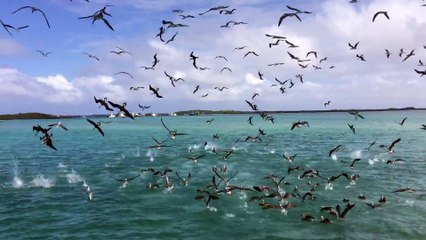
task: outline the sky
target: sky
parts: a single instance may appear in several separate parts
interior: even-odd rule
[[[55,114],[103,114],[108,112],[95,103],[93,97],[104,98],[119,104],[126,102],[129,112],[141,112],[138,104],[151,106],[150,112],[171,112],[193,109],[219,110],[226,109],[250,111],[250,107],[245,100],[255,103],[260,110],[306,110],[403,107],[426,107],[426,77],[421,77],[414,69],[425,71],[426,67],[420,65],[419,60],[426,63],[426,6],[423,0],[360,0],[357,4],[346,0],[249,0],[218,1],[202,0],[89,0],[14,0],[0,6],[0,20],[15,27],[30,26],[18,31],[10,29],[12,37],[4,28],[0,28],[0,114],[27,112],[39,112]],[[91,15],[108,4],[106,10],[112,17],[105,16],[115,31],[110,30],[103,22],[77,18]],[[286,17],[278,27],[279,18],[285,13],[295,13],[287,5],[312,14],[298,14],[301,21],[294,17]],[[49,28],[40,12],[31,13],[31,8],[11,13],[23,6],[34,6],[44,12],[50,24]],[[297,47],[292,47],[283,40],[269,48],[269,43],[277,42],[264,34],[283,36]],[[220,14],[218,10],[198,15],[216,6],[227,6],[228,10],[237,9],[231,14]],[[175,39],[167,44],[156,37],[162,25],[166,28],[163,38],[166,42],[177,32]],[[188,26],[172,28],[162,24],[163,19]],[[145,70],[140,66],[152,66],[155,53],[159,61],[153,70]],[[158,89],[163,98],[158,98],[148,89],[149,84]],[[173,86],[164,71],[175,78],[184,78]],[[230,20],[247,23],[222,28]],[[197,70],[189,59],[192,51],[197,58]],[[379,11],[386,11],[390,19],[381,14],[372,22],[373,15]],[[110,52],[117,51],[117,46],[131,53],[118,55]],[[275,78],[282,82],[287,80],[283,94]],[[90,58],[81,52],[91,53],[101,60]],[[351,50],[348,44],[358,43],[357,49]],[[415,55],[402,62],[413,49]],[[305,56],[309,51],[317,51],[317,58],[312,54]],[[36,50],[52,53],[45,57]],[[363,55],[366,61],[358,60],[357,55]],[[298,73],[303,76],[303,83],[296,77]],[[129,87],[144,87],[135,92]],[[253,50],[258,56],[244,54]],[[180,15],[189,15],[195,17],[183,19]],[[288,52],[302,61],[291,59]],[[388,59],[385,54],[385,48],[391,53]],[[277,66],[267,66],[274,63],[285,63]],[[214,88],[226,87],[222,92]],[[129,72],[132,77],[118,72]],[[234,48],[248,46],[240,51]],[[222,70],[226,66],[233,71]],[[309,65],[303,69],[299,64]],[[290,78],[294,85],[290,89]],[[181,9],[182,13],[172,12]],[[199,90],[193,93],[198,84]],[[405,51],[399,56],[400,49]]]

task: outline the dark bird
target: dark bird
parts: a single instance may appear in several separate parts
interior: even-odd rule
[[[141,108],[142,112],[143,111],[150,108],[152,106],[148,105],[144,105],[138,104],[139,108]]]
[[[352,170],[354,167],[355,163],[361,160],[361,158],[357,158],[355,159],[351,162],[350,167]]]
[[[426,124],[421,124],[421,128],[422,130],[426,130]]]
[[[162,118],[160,119],[163,126],[168,132],[170,137],[174,140],[177,137],[175,136],[182,135],[187,135],[184,133],[178,133],[177,130],[170,130],[165,124]]]
[[[154,68],[160,61],[157,56],[157,52],[155,55],[154,53],[153,59],[154,59],[151,67]]]
[[[388,13],[385,11],[379,11],[377,12],[373,15],[372,22],[374,22],[377,16],[380,14],[384,15],[389,21],[390,19]]]
[[[339,145],[329,151],[329,157],[333,156],[332,155],[340,150],[340,147],[343,145]]]
[[[329,99],[328,101],[324,103],[324,107],[328,106],[329,104],[330,106],[331,101]]]
[[[245,100],[246,103],[250,106],[253,111],[258,111],[258,108],[256,104],[248,101],[249,100]]]
[[[31,9],[31,13],[40,12],[44,18],[48,27],[50,28],[50,25],[48,20],[44,12],[38,8],[31,6],[24,6],[18,9],[11,13],[14,14],[19,11],[25,9]]]
[[[230,6],[216,6],[218,7],[213,7],[204,12],[200,13],[199,14],[199,15],[203,15],[209,12],[214,11],[219,11],[227,8]]]
[[[92,125],[93,125],[94,129],[96,129],[100,132],[102,136],[104,136],[104,132],[103,131],[100,127],[101,123],[99,122],[95,122],[89,119],[85,119]]]
[[[248,56],[250,54],[257,56],[259,56],[256,52],[252,51],[248,51],[243,57],[244,58]]]
[[[206,98],[209,94],[210,93],[207,93],[201,96],[202,98]]]
[[[51,137],[52,135],[47,132],[46,132],[42,138],[41,136],[40,140],[42,141],[42,144],[44,144],[49,147],[57,151],[57,149],[53,144]]]
[[[106,8],[113,5],[107,5],[101,9],[97,11],[93,14],[85,17],[80,17],[77,19],[92,19],[92,25],[95,21],[100,20],[102,20],[113,32],[114,30],[110,23],[105,19],[105,15],[111,17],[113,17],[108,13],[106,12]]]
[[[295,128],[297,127],[298,128],[302,127],[300,126],[305,126],[309,127],[309,123],[306,121],[299,121],[301,120],[298,121],[293,123],[291,127],[291,131]]]
[[[286,7],[291,10],[294,11],[299,14],[310,14],[313,12],[307,11],[303,11],[296,8],[292,7],[288,5]]]
[[[182,20],[184,20],[188,18],[195,18],[195,16],[191,15],[185,15],[181,14],[178,16],[182,17]]]
[[[228,62],[227,58],[223,56],[219,55],[220,56],[216,56],[215,59],[223,59]]]
[[[228,70],[229,72],[233,72],[232,71],[229,67],[223,67],[220,71],[221,74],[224,70]]]
[[[284,159],[288,161],[290,163],[292,163],[297,155],[298,154],[290,155],[292,156],[288,156],[284,154],[282,155]]]
[[[365,59],[363,54],[356,54],[357,59],[358,59],[362,61],[366,61],[366,59]]]
[[[193,91],[193,95],[194,94],[200,89],[200,85],[197,85]]]
[[[115,103],[111,101],[108,101],[108,102],[112,107],[116,108],[122,112],[128,117],[134,120],[134,116],[124,107],[128,104],[124,103],[121,105]]]
[[[90,54],[86,52],[82,52],[82,54],[84,54],[88,56],[90,58],[97,59],[95,60],[100,61],[100,59],[94,55]]]
[[[403,159],[397,158],[399,159],[389,160],[385,163],[388,164],[394,164],[398,162],[405,162],[405,160]]]
[[[397,123],[402,126],[403,126],[403,125],[405,122],[407,118],[406,116],[405,118],[403,118],[401,122]]]
[[[240,46],[242,47],[237,47],[233,49],[235,50],[241,50],[248,47],[249,46]]]
[[[403,62],[407,60],[409,58],[415,55],[414,50],[414,48],[410,53],[406,55],[404,59],[401,61]]]
[[[193,50],[190,55],[190,59],[193,63],[193,65],[197,70],[198,68],[196,64],[196,60],[199,58],[193,54]]]
[[[422,71],[420,70],[414,69],[416,73],[420,75],[420,77],[422,77],[426,75],[426,70]]]
[[[388,59],[389,59],[389,58],[391,54],[389,50],[387,49],[385,49],[385,54]]]
[[[129,73],[124,71],[121,71],[114,74],[115,75],[123,74],[128,76],[133,79],[134,78],[132,74]]]
[[[296,48],[300,46],[295,45],[295,44],[290,42],[287,40],[284,41],[288,44],[289,49],[290,48]]]
[[[300,59],[291,53],[289,52],[287,52],[291,59],[298,60],[299,62]]]
[[[44,52],[40,50],[37,50],[37,52],[38,52],[44,57],[46,57],[52,53],[53,52]]]
[[[255,92],[255,94],[254,92],[251,98],[252,99],[253,99],[257,96],[259,96],[259,93]]]
[[[278,27],[282,24],[283,20],[288,17],[296,17],[300,22],[302,21],[300,17],[299,17],[297,13],[284,13],[279,19],[278,23]]]
[[[404,187],[406,188],[403,188],[392,191],[392,193],[396,193],[405,192],[412,193],[417,191],[409,187]]]
[[[348,43],[348,44],[350,48],[350,50],[356,50],[359,43],[359,41],[353,45],[350,43]]]
[[[126,54],[132,55],[131,53],[127,51],[120,47],[116,46],[117,49],[118,47],[119,51],[115,51],[113,50],[109,52],[112,53],[119,55]]]
[[[188,173],[187,177],[185,178],[184,176],[184,178],[179,175],[177,171],[176,174],[176,175],[181,182],[183,186],[188,186],[190,178],[191,178],[191,173]]]
[[[350,128],[353,133],[354,135],[355,133],[355,128],[353,124],[347,124],[349,128]]]
[[[150,84],[149,86],[149,90],[153,92],[154,95],[158,98],[162,98],[164,97],[159,94],[159,88],[153,88]]]
[[[260,80],[263,80],[263,76],[264,74],[259,71],[258,72],[258,76]]]
[[[121,179],[115,178],[114,178],[115,180],[123,183],[122,188],[125,188],[127,186],[129,182],[141,176],[140,175],[139,173],[138,175],[128,178]]]
[[[317,58],[317,52],[315,51],[310,51],[306,54],[306,58],[311,54],[312,54],[316,57],[314,58]]]
[[[145,89],[144,88],[143,86],[136,86],[138,87],[134,86],[132,86],[128,89],[130,90],[137,91],[141,89]]]
[[[225,9],[223,9],[219,11],[219,14],[230,15],[231,14],[235,14],[233,13],[237,10],[235,8],[231,10]]]
[[[364,119],[366,119],[357,111],[353,111],[355,112],[350,112],[348,113],[355,116],[355,121],[359,116],[359,118]]]
[[[94,95],[94,99],[96,103],[100,103],[101,105],[98,107],[104,106],[106,110],[111,111],[113,111],[112,107],[111,109],[107,102],[108,101],[107,98],[101,99],[97,99]]]
[[[34,135],[36,135],[40,132],[44,133],[42,134],[47,134],[49,130],[50,132],[51,128],[52,127],[46,128],[40,127],[42,126],[38,124],[37,126],[33,126],[32,129],[32,130],[36,132],[36,134]]]
[[[371,143],[370,144],[368,148],[368,151],[370,151],[371,147],[376,144],[376,141],[374,141]]]
[[[250,116],[247,121],[248,121],[248,122],[252,127],[253,125],[252,120],[253,118],[254,117]],[[425,126],[425,128],[426,128],[426,127]]]
[[[9,29],[14,29],[16,31],[20,31],[18,30],[24,29],[29,27],[29,25],[27,25],[19,27],[15,27],[9,24],[7,24],[0,20],[0,22],[4,28],[8,33],[11,37],[12,36],[11,31],[10,33]]]
[[[393,149],[395,145],[396,144],[401,141],[401,138],[399,138],[395,140],[388,146],[384,145],[380,145],[379,147],[385,148],[387,149],[389,153],[393,153],[394,151]]]
[[[166,45],[171,42],[174,41],[176,36],[177,36],[178,32],[176,32],[170,39],[165,42],[165,46]]]
[[[156,139],[153,136],[152,138],[155,142],[157,144],[153,145],[147,147],[150,148],[154,148],[158,150],[159,150],[163,147],[168,147],[170,146],[164,145],[163,144],[166,140],[167,142],[167,139],[162,141],[160,141]]]

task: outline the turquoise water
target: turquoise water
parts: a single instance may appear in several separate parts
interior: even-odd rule
[[[237,238],[254,239],[274,238],[299,239],[424,239],[426,235],[426,198],[423,194],[426,187],[426,131],[420,129],[422,123],[426,123],[426,111],[398,111],[394,112],[362,112],[366,120],[356,119],[347,113],[274,114],[275,124],[263,121],[259,116],[253,115],[254,127],[247,123],[248,115],[235,115],[164,117],[164,122],[171,128],[187,134],[165,142],[169,146],[159,150],[146,148],[155,144],[151,137],[161,140],[168,138],[167,132],[161,125],[160,118],[116,119],[102,126],[105,133],[104,138],[83,119],[61,119],[62,123],[71,130],[52,129],[55,151],[41,144],[32,131],[32,126],[38,124],[45,126],[56,121],[48,120],[26,120],[4,121],[0,124],[0,239],[56,239],[60,238],[81,239],[233,239]],[[313,193],[317,199],[301,201],[298,197],[289,198],[288,202],[297,205],[286,213],[278,209],[262,209],[257,201],[250,201],[251,197],[266,194],[255,192],[234,192],[230,195],[218,193],[219,200],[211,201],[208,209],[201,200],[196,200],[197,189],[207,189],[213,175],[212,167],[217,166],[219,170],[225,164],[228,170],[227,177],[239,172],[228,184],[250,188],[261,185],[273,186],[272,180],[264,178],[271,174],[284,178],[290,185],[281,184],[281,189],[292,193],[296,186],[301,194],[309,191],[314,183],[319,182],[319,186]],[[287,173],[288,166],[299,166],[316,169],[326,178],[343,172],[361,175],[354,186],[342,177],[333,182],[333,189],[326,189],[326,180],[318,177],[299,180],[300,172]],[[342,201],[345,196],[356,206],[341,220],[320,210],[321,206],[345,205]],[[165,189],[164,177],[140,171],[149,167],[159,170],[172,169],[168,175],[173,185],[171,189]],[[244,142],[245,137],[257,135],[260,126],[266,133],[261,142]],[[373,209],[367,206],[367,202],[377,202],[382,193],[388,201],[380,207]],[[388,145],[397,138],[402,138],[390,155],[379,144]],[[290,131],[291,123],[300,120],[306,120],[311,125]],[[183,186],[174,173],[184,176],[191,172],[189,186]],[[221,154],[234,149],[227,161],[211,152],[212,146]],[[125,187],[116,179],[128,178],[142,174]],[[416,193],[391,193],[406,186],[416,189]],[[311,214],[316,218],[313,222],[300,221],[301,214]],[[329,158],[329,150],[340,144],[343,146],[335,156]],[[334,224],[322,224],[317,221],[322,216],[329,218]],[[293,163],[286,162],[282,156],[297,154]],[[207,154],[196,163],[185,157]],[[399,158],[407,161],[387,165],[386,160]],[[353,158],[361,158],[352,170],[349,165]],[[265,198],[265,202],[279,204],[278,198]],[[92,201],[87,200],[87,185],[93,193]],[[152,190],[146,187],[150,183],[158,183],[160,187]],[[354,124],[357,134],[350,132],[347,123]],[[407,120],[403,126],[397,125],[405,116]],[[361,193],[366,196],[366,201],[356,198]],[[368,151],[369,144],[374,141],[375,145]],[[219,139],[211,138],[217,132]],[[238,138],[243,140],[234,145]],[[211,124],[205,122],[214,118]]]

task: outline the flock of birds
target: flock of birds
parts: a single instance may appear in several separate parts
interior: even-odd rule
[[[251,186],[244,186],[230,182],[237,176],[239,172],[229,173],[226,164],[219,168],[212,166],[211,180],[205,187],[197,189],[194,199],[202,201],[207,208],[211,208],[211,202],[229,195],[236,191],[250,193],[250,201],[257,202],[262,209],[276,209],[285,213],[303,202],[316,200],[316,192],[319,186],[329,189],[333,189],[333,182],[343,178],[349,184],[354,185],[361,175],[354,170],[360,158],[353,159],[348,165],[348,171],[330,176],[324,176],[319,170],[294,164],[297,155],[289,156],[283,154],[282,158],[289,163],[286,177],[272,174],[265,177],[267,184]],[[352,199],[342,197],[342,201],[333,206],[321,206],[320,211],[329,214],[329,217],[325,216],[316,217],[306,212],[300,218],[304,221],[312,221],[317,220],[322,223],[333,223],[332,217],[338,220],[343,220],[355,206],[361,204],[371,208],[377,208],[385,205],[387,200],[386,196],[382,195],[379,199],[368,202],[364,194],[359,194],[357,203]],[[178,172],[168,168],[159,170],[151,168],[141,169],[141,174],[151,174],[158,177],[157,181],[147,184],[148,189],[164,188],[171,190],[174,185],[173,181],[178,180],[184,187],[188,186],[192,177],[191,172],[182,177]],[[308,51],[305,56],[299,56],[287,51],[290,60],[297,62],[301,69],[306,69],[310,65],[316,70],[321,70],[328,59],[324,56],[314,64],[320,54],[316,51]],[[58,150],[53,143],[52,128],[61,128],[66,131],[70,130],[59,121],[44,127],[40,125],[33,126],[33,131],[43,134],[40,139],[43,144],[56,151]],[[166,38],[166,33],[171,29],[176,29],[190,26],[187,24],[175,22],[163,19],[159,32],[155,37],[166,45],[178,39],[178,32],[174,33],[170,38]],[[126,102],[120,104],[104,98],[98,98],[94,96],[94,102],[109,112],[116,111],[123,114],[128,118],[135,120],[135,116],[128,110]],[[199,17],[205,14],[216,13],[223,15],[233,15],[238,9],[229,9],[229,6],[216,6],[196,15],[184,14],[183,10],[177,9],[172,11],[184,20]],[[78,18],[84,20],[90,20],[92,24],[99,22],[103,22],[109,30],[115,31],[113,25],[110,21],[112,15],[106,11],[112,5],[108,5],[90,15]],[[283,81],[275,77],[275,83],[270,86],[275,87],[283,94],[297,84],[304,84],[303,74],[296,74],[295,80],[291,79]],[[245,100],[253,114],[257,114],[264,120],[275,124],[275,118],[267,112],[261,111],[254,101],[260,94],[255,92],[249,100]],[[303,15],[308,15],[312,12],[287,6],[289,12],[284,13],[278,20],[278,26],[284,25],[288,18],[294,18],[301,22]],[[298,48],[297,44],[289,41],[285,36],[265,34],[269,41],[269,49],[285,42],[289,49]],[[222,160],[229,160],[236,152],[233,148],[223,151],[213,148],[210,153]],[[16,14],[29,10],[33,13],[40,13],[49,29],[50,25],[46,15],[41,9],[31,6],[24,6],[11,13]],[[241,141],[255,143],[261,143],[265,133],[260,127],[257,134],[248,136],[244,139],[237,139],[234,145]],[[193,67],[200,71],[208,71],[210,67],[202,66],[199,62],[199,58],[193,50],[189,55],[189,60]],[[402,138],[397,138],[388,145],[382,144],[377,146],[385,152],[392,155]],[[178,141],[179,136],[187,134],[170,129],[162,118],[161,123],[170,139]],[[111,123],[86,119],[89,124],[103,136],[106,134],[101,125]],[[378,11],[372,17],[372,22],[380,20],[391,20],[391,15],[386,11]],[[9,35],[13,35],[11,30],[19,31],[29,27],[28,25],[15,27],[0,20],[2,25]],[[173,76],[164,70],[164,74],[173,87],[186,79]],[[302,190],[306,187],[295,187],[289,191],[287,187],[292,184],[286,180],[292,177],[299,180],[303,186],[308,186],[308,190]],[[146,147],[159,150],[170,146],[164,144],[167,140],[158,140],[153,138],[154,144]],[[291,132],[302,127],[310,127],[309,122],[300,120],[293,123],[290,127]],[[133,180],[140,178],[139,174],[124,179],[116,178],[124,189]],[[403,62],[415,55],[414,49],[407,53],[401,48],[398,54]],[[152,65],[140,67],[146,70],[155,70],[160,62],[159,56],[154,54]],[[199,155],[187,156],[187,160],[191,161],[195,164],[207,156],[207,152]],[[159,89],[150,84],[148,90],[157,98],[164,98]],[[415,189],[407,187],[393,190],[392,193],[416,193]],[[118,46],[116,50],[110,50],[110,54],[123,55],[132,53]],[[239,21],[229,21],[219,27],[225,28],[248,23]],[[241,58],[257,57],[261,54],[248,49]],[[358,50],[360,41],[348,44],[350,51]],[[335,155],[342,146],[338,145],[329,151],[329,157]],[[386,164],[396,164],[406,160],[390,158]],[[360,112],[348,112],[357,119],[365,119]],[[119,71],[115,75],[125,75],[133,79],[131,72]],[[81,52],[96,61],[102,61],[96,56],[87,52]],[[347,125],[352,134],[356,134],[355,123]],[[361,61],[368,59],[361,53],[356,53],[355,57]],[[48,57],[52,52],[37,50],[43,57]],[[416,73],[422,76],[426,75],[426,70],[415,69]],[[213,89],[220,91],[224,91],[229,88],[225,86],[217,86]],[[145,86],[132,86],[129,91],[138,91]],[[214,58],[228,62],[227,56],[219,55]],[[191,93],[195,95],[202,87],[197,84]],[[88,199],[93,201],[93,193],[88,186]],[[242,51],[250,46],[234,47],[234,51]],[[224,67],[219,72],[232,72],[232,68]],[[384,52],[387,59],[392,54],[389,50],[385,48]],[[284,62],[275,62],[267,66],[281,66]],[[143,111],[151,107],[139,104],[139,108]],[[258,78],[263,81],[264,73],[258,71]],[[253,127],[253,115],[246,121]],[[333,101],[329,100],[322,105],[327,108]],[[373,142],[368,146],[368,152],[377,143]],[[407,118],[401,120],[399,125],[403,126]],[[177,175],[175,179],[170,175],[173,171]],[[206,122],[210,124],[215,120],[212,118]],[[355,4],[359,0],[351,0],[350,3]],[[422,124],[421,128],[426,131],[426,125]],[[201,97],[207,97],[209,93],[204,93]],[[421,59],[418,66],[424,66]],[[213,138],[220,138],[216,133]],[[332,64],[329,69],[336,68]]]

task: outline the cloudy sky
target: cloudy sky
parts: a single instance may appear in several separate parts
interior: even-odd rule
[[[324,102],[331,101],[328,109],[404,107],[426,107],[426,77],[421,77],[413,69],[426,70],[426,66],[420,66],[419,59],[426,64],[426,8],[423,0],[361,0],[357,3],[351,3],[347,0],[244,0],[222,1],[194,0],[91,0],[87,2],[83,0],[16,0],[0,6],[0,20],[17,28],[26,25],[30,27],[17,31],[10,29],[11,36],[4,28],[0,29],[0,114],[23,112],[43,112],[57,114],[86,114],[107,112],[95,104],[93,97],[108,99],[117,103],[127,102],[129,111],[139,111],[138,104],[150,105],[153,112],[169,112],[191,109],[220,109],[251,110],[245,100],[253,101],[261,110],[301,110],[324,109]],[[90,19],[77,18],[91,15],[107,4],[112,4],[106,10],[113,17],[105,16],[115,31],[110,30],[101,20],[92,24]],[[294,12],[285,5],[313,13],[309,14],[298,14],[302,21],[294,17],[286,17],[278,28],[278,21],[281,15]],[[26,4],[44,10],[50,24],[50,29],[40,13],[25,9],[12,13]],[[236,9],[231,15],[212,11],[202,15],[198,14],[218,6],[228,6],[228,10]],[[265,34],[284,36],[288,42],[298,46],[293,48],[283,40],[269,48],[269,43],[275,43],[276,39],[269,38]],[[166,41],[176,34],[175,40],[166,45],[157,35],[161,26],[167,29],[162,37]],[[162,19],[189,26],[173,28],[162,24]],[[148,88],[151,83],[164,98],[156,98]],[[152,65],[155,53],[159,61],[152,71],[140,67]],[[177,79],[181,77],[185,80],[176,82],[174,88],[165,72]],[[387,11],[390,20],[381,14],[372,22],[373,15],[378,11]],[[248,23],[227,27],[219,27],[231,21]],[[191,51],[197,58],[197,70],[189,59]],[[118,55],[110,52],[118,50],[117,46],[131,53]],[[351,50],[347,43],[358,43],[357,49]],[[401,62],[413,48],[415,55]],[[98,57],[100,61],[81,53],[86,52]],[[36,51],[51,52],[46,58]],[[244,56],[248,51],[253,51],[260,56],[251,55]],[[306,57],[309,51],[317,51],[317,58],[312,54]],[[145,87],[136,91],[128,90],[132,87]],[[180,15],[191,15],[195,17],[183,19]],[[303,75],[303,84],[297,77],[298,73]],[[358,60],[357,55],[363,55],[366,61]],[[297,57],[299,61],[290,58],[288,52]],[[385,54],[387,48],[391,54],[388,59]],[[267,66],[274,63],[285,63],[277,66]],[[283,82],[289,80],[282,86],[274,78]],[[226,87],[222,92],[214,87]],[[129,72],[132,77],[118,72]],[[184,10],[178,14],[171,10]],[[233,50],[243,46],[248,46],[241,50]],[[263,74],[263,81],[259,77],[258,72]],[[253,93],[260,94],[252,100]],[[221,69],[229,67],[233,72]],[[294,85],[290,89],[290,78]],[[193,93],[198,84],[199,90]],[[399,56],[400,49],[405,51]],[[299,64],[308,66],[303,69]]]

